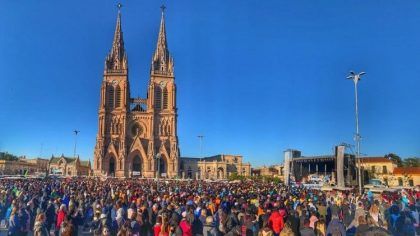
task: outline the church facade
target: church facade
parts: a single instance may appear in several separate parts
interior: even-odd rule
[[[174,61],[169,52],[166,35],[164,8],[163,6],[156,47],[151,62],[147,93],[145,97],[132,97],[130,91],[128,59],[124,44],[120,9],[118,13],[116,26],[111,50],[106,57],[100,93],[100,102],[98,114],[98,130],[94,152],[93,172],[95,176],[127,178],[128,177],[139,177],[154,178],[152,177],[203,179],[225,179],[234,173],[249,176],[251,171],[250,163],[242,163],[242,156],[234,155],[217,155],[212,157],[198,158],[181,158],[178,144],[177,123],[176,87],[174,71]]]
[[[99,123],[94,154],[94,175],[102,176],[129,177],[133,176],[154,177],[158,176],[171,178],[178,176],[179,158],[179,153],[177,131],[177,125],[176,88],[174,72],[174,62],[168,50],[166,35],[164,11],[162,13],[156,49],[153,55],[150,67],[150,77],[146,97],[132,97],[130,91],[128,59],[124,44],[120,9],[119,11],[111,50],[105,60],[105,65],[100,93]]]

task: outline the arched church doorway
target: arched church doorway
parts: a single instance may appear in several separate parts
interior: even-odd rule
[[[160,177],[167,177],[167,164],[165,159],[162,155],[161,157],[157,159],[157,175]]]
[[[115,176],[115,158],[111,156],[109,160],[109,175],[111,176]]]
[[[135,157],[134,155],[132,166],[132,170],[133,176],[140,176],[141,174],[142,168],[141,164],[141,160],[139,156],[137,154]]]

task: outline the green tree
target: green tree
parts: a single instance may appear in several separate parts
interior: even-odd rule
[[[393,153],[388,153],[390,154],[385,155],[385,158],[389,159],[395,164],[399,167],[402,167],[403,165],[403,163],[401,157],[400,158],[397,154]]]
[[[240,180],[242,181],[245,180],[245,177],[237,174],[238,173],[232,173],[228,178],[229,181]]]
[[[420,158],[414,157],[410,158],[407,158],[402,160],[404,168],[405,167],[420,167]]]
[[[0,160],[13,161],[19,160],[18,159],[18,157],[12,154],[6,153],[8,152],[0,152]]]

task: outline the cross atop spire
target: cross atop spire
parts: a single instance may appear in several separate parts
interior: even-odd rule
[[[157,45],[152,61],[152,65],[151,69],[152,73],[158,74],[173,75],[173,60],[169,53],[166,36],[165,16],[164,13],[166,8],[163,4],[161,7],[161,12],[162,12],[159,32],[158,37]]]
[[[106,59],[105,65],[105,69],[108,70],[126,70],[127,68],[127,58],[124,46],[123,34],[121,24],[121,10],[122,4],[118,2],[117,9],[118,7],[118,12],[117,19],[112,48]]]

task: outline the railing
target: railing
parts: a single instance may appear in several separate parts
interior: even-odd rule
[[[127,69],[105,69],[105,72],[112,74],[114,74],[127,73]]]
[[[153,74],[158,75],[162,75],[173,76],[173,72],[164,71],[156,70],[151,70],[152,76]]]
[[[131,103],[138,104],[147,104],[147,99],[139,98],[131,98]]]

